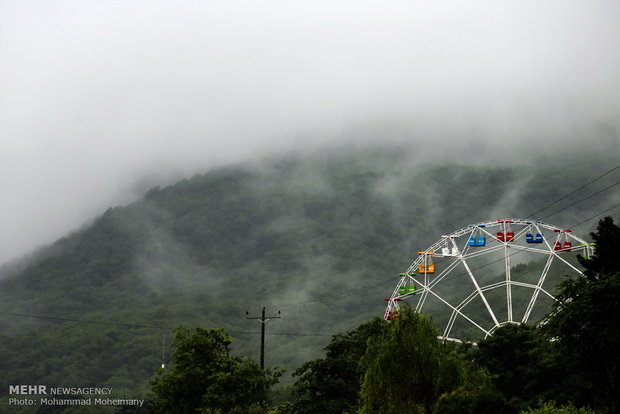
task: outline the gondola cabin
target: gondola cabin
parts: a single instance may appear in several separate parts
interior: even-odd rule
[[[572,242],[566,241],[563,243],[559,242],[561,241],[556,241],[554,244],[554,250],[557,251],[570,251],[572,248]]]
[[[418,272],[424,274],[430,274],[435,273],[435,264],[429,264],[427,265],[423,264],[419,264],[418,267]]]
[[[399,289],[399,294],[402,295],[411,294],[415,294],[416,292],[416,287],[414,286],[401,286]]]
[[[418,267],[418,273],[424,274],[428,274],[435,273],[435,264],[432,263],[432,259],[431,258],[434,253],[435,255],[435,252],[418,252],[419,255],[424,255],[424,263],[419,264]]]
[[[469,238],[469,245],[472,246],[476,247],[477,246],[485,246],[486,244],[486,237],[481,236],[477,237],[472,236],[472,237]]]
[[[527,233],[526,236],[526,242],[529,243],[541,243],[543,242],[543,238],[542,234],[538,233],[535,235],[534,235],[531,233]]]
[[[512,241],[514,238],[514,232],[505,232],[507,233],[501,232],[497,232],[496,236],[497,236],[498,241],[504,242],[507,241]]]
[[[442,250],[442,255],[445,256],[458,256],[459,252],[459,251],[458,247],[454,246],[450,249],[449,247],[443,247]]]
[[[397,311],[391,311],[387,313],[385,318],[386,320],[390,320],[397,319],[399,316],[399,312]]]

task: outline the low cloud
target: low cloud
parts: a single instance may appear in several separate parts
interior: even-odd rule
[[[592,146],[619,148],[620,100],[615,92],[620,89],[620,53],[618,49],[620,4],[604,1],[546,2],[386,2],[372,1],[263,2],[181,1],[137,2],[76,1],[23,2],[0,0],[0,187],[3,203],[0,213],[0,263],[44,243],[50,242],[113,205],[132,201],[148,186],[163,183],[229,163],[293,153],[298,154],[333,145],[344,147],[381,142],[408,142],[418,156],[465,162],[485,162],[502,157],[513,160],[505,151],[525,155]]]

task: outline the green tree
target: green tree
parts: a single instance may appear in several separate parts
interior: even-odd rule
[[[433,414],[472,414],[489,413],[498,414],[511,413],[512,411],[505,401],[501,393],[492,387],[475,387],[469,385],[462,386],[451,392],[441,395],[434,408]]]
[[[594,411],[587,408],[577,408],[570,404],[565,405],[558,407],[555,402],[551,401],[549,402],[541,403],[540,407],[528,409],[527,411],[521,411],[521,414],[595,414]]]
[[[294,386],[296,398],[294,405],[294,412],[298,414],[309,414],[313,413],[336,414],[357,412],[359,405],[359,395],[361,379],[364,373],[364,368],[360,362],[366,352],[367,343],[370,338],[378,336],[385,327],[386,323],[383,319],[375,319],[361,325],[355,330],[342,334],[335,335],[330,343],[326,348],[326,357],[307,362],[292,375],[299,377]]]
[[[555,387],[561,375],[553,357],[554,353],[554,344],[548,340],[538,329],[530,325],[520,324],[508,324],[497,329],[492,336],[480,341],[476,350],[473,351],[476,361],[488,370],[496,387],[510,403],[516,412],[534,405],[538,400],[553,396],[562,387]]]
[[[160,369],[155,378],[150,381],[151,387],[158,398],[156,411],[168,414],[186,414],[200,412],[205,413],[256,412],[256,407],[265,404],[268,389],[277,382],[279,371],[274,374],[261,370],[253,360],[238,356],[230,356],[231,339],[223,329],[210,329],[196,328],[192,330],[182,327],[177,327],[174,332],[175,336],[173,344],[174,349],[172,368],[168,370]]]
[[[582,405],[589,405],[602,413],[615,413],[619,408],[620,388],[618,380],[620,373],[620,325],[618,316],[620,309],[620,230],[610,216],[599,221],[597,232],[590,235],[596,243],[594,254],[591,258],[580,257],[580,262],[585,267],[584,277],[565,281],[560,285],[560,293],[544,328],[549,337],[559,346],[559,361],[568,371],[567,381],[574,393],[574,400]]]
[[[614,224],[613,218],[608,216],[598,222],[597,232],[590,234],[595,246],[594,254],[589,259],[579,255],[579,261],[585,269],[584,274],[588,280],[597,280],[601,278],[607,278],[614,274],[620,273],[620,258],[617,251],[620,247],[620,227]]]
[[[370,339],[365,358],[366,370],[361,387],[362,413],[366,414],[375,413],[381,414],[402,413],[432,413],[433,407],[441,394],[451,391],[462,385],[466,377],[465,365],[455,353],[451,351],[451,347],[437,338],[438,332],[429,319],[422,314],[409,310],[403,310],[399,318],[392,321],[380,337]]]

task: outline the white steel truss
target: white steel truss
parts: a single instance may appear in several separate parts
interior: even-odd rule
[[[453,335],[455,322],[459,319],[474,327],[484,337],[491,335],[494,330],[507,323],[528,323],[541,294],[554,301],[554,297],[544,286],[555,263],[562,264],[579,276],[582,272],[564,256],[577,253],[589,258],[594,246],[575,235],[569,230],[538,221],[527,219],[502,219],[470,225],[444,236],[419,254],[401,277],[388,301],[384,316],[388,321],[398,316],[399,304],[408,299],[416,301],[415,310],[423,312],[430,297],[450,314],[442,328],[444,340],[461,340]],[[536,277],[536,282],[519,281],[517,276],[513,275],[515,262],[510,259],[516,256],[523,262],[523,257],[544,259],[544,265]],[[523,314],[515,315],[513,299],[513,288],[526,288],[532,291]],[[456,301],[444,292],[450,292],[450,284],[463,277],[470,282],[471,290]],[[470,314],[466,308],[476,299],[480,300],[487,314],[487,322],[483,323]],[[495,309],[485,294],[504,288],[505,294],[505,309]],[[489,267],[503,262],[503,276],[501,280],[481,285],[481,281],[492,272]]]

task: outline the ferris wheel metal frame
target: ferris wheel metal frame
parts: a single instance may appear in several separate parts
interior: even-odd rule
[[[386,301],[388,302],[383,319],[390,320],[398,317],[400,306],[407,298],[417,297],[416,311],[422,312],[427,299],[431,297],[445,306],[451,313],[440,337],[445,340],[462,341],[451,335],[456,320],[459,316],[482,332],[485,338],[491,335],[496,328],[509,323],[528,323],[541,293],[555,301],[555,297],[543,286],[554,262],[564,263],[578,275],[583,275],[582,271],[563,257],[566,252],[578,252],[589,258],[593,252],[593,245],[573,234],[570,229],[565,229],[536,220],[515,218],[490,221],[470,225],[443,236],[424,251],[418,252],[418,257],[402,274],[392,294]],[[521,252],[527,252],[547,258],[535,284],[512,279],[511,256]],[[480,268],[473,268],[468,264],[468,260],[493,253],[503,256],[503,280],[485,285],[480,284],[474,272]],[[462,269],[471,282],[471,292],[455,305],[434,290],[457,267]],[[463,308],[479,297],[493,323],[491,328],[484,327],[465,313]],[[513,287],[527,288],[533,290],[526,307],[521,317],[516,317],[513,307]],[[487,299],[487,292],[505,287],[506,317],[500,318]],[[433,262],[433,258],[444,258],[441,269]]]

